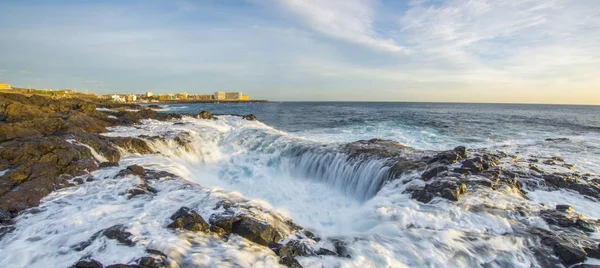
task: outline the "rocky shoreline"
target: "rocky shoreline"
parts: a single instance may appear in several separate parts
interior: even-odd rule
[[[96,179],[89,173],[105,168],[119,169],[118,174],[106,179],[137,181],[129,189],[121,194],[129,198],[151,198],[161,191],[162,184],[179,179],[177,175],[165,171],[145,168],[138,165],[119,166],[123,154],[157,154],[149,142],[168,139],[183,147],[190,145],[189,138],[182,135],[174,137],[114,137],[103,135],[111,126],[134,126],[146,118],[163,121],[181,119],[183,115],[155,112],[160,107],[147,107],[70,99],[54,100],[39,96],[28,97],[16,94],[0,94],[0,239],[15,228],[15,218],[23,213],[34,213],[43,198],[56,190],[92,182]],[[322,148],[301,148],[293,152],[300,155],[309,152],[316,154],[342,153],[346,164],[353,165],[375,161],[383,162],[386,172],[374,188],[375,192],[391,182],[402,180],[402,192],[423,205],[439,202],[453,202],[460,206],[459,200],[469,194],[488,194],[496,191],[509,192],[527,200],[528,190],[569,190],[595,202],[600,201],[600,177],[596,174],[582,174],[559,157],[532,156],[525,159],[499,151],[469,149],[462,146],[446,151],[420,151],[390,140],[371,139],[349,143],[334,149]],[[245,200],[231,200],[224,198],[216,204],[208,218],[189,206],[181,206],[170,216],[164,228],[174,232],[206,234],[225,241],[233,234],[273,251],[279,258],[279,263],[289,267],[302,267],[295,257],[320,256],[351,257],[343,240],[334,238],[321,238],[287,218],[258,206],[251,205]],[[503,211],[499,208],[482,205],[465,208],[471,210],[484,210],[507,215],[513,227],[527,242],[541,267],[570,266],[583,262],[588,258],[600,258],[599,242],[595,237],[600,221],[586,218],[577,212],[568,204],[561,204],[554,207],[532,212],[524,208]],[[176,267],[174,257],[148,246],[143,254],[126,264],[113,264],[106,266],[88,254],[71,267]],[[124,246],[133,247],[139,243],[125,223],[115,222],[114,226],[93,233],[86,240],[69,246],[71,250],[83,252],[99,240],[113,240]],[[207,111],[192,116],[198,119],[217,120],[216,116]],[[530,221],[536,217],[547,223],[550,229],[541,229]],[[257,120],[254,115],[239,115],[246,120]],[[568,140],[557,138],[545,142],[568,142]],[[328,169],[327,163],[320,163],[318,170]],[[598,267],[590,264],[580,264],[573,267]]]

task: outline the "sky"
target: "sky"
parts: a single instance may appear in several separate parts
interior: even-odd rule
[[[600,104],[600,0],[228,0],[143,0],[135,1],[113,0],[106,1],[44,0],[0,0],[0,81],[21,87],[44,88],[68,88],[100,94],[115,93],[171,93],[180,92],[209,94],[215,91],[241,91],[252,98],[282,101],[406,101]]]

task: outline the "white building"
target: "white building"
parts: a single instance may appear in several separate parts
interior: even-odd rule
[[[113,94],[111,97],[112,100],[116,102],[125,102],[125,99],[121,97],[121,96],[117,94]]]
[[[225,99],[228,100],[242,100],[242,92],[229,92],[225,93]]]
[[[155,95],[151,92],[146,92],[146,94],[145,94],[147,98],[150,97],[154,96]]]
[[[226,93],[224,92],[215,92],[214,95],[214,99],[217,100],[225,100],[226,98]]]

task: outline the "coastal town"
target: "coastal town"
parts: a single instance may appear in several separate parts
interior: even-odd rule
[[[178,93],[155,94],[152,92],[146,92],[142,94],[108,94],[98,95],[94,93],[84,92],[79,92],[69,89],[37,89],[14,87],[7,83],[0,83],[0,92],[28,94],[47,95],[55,99],[66,98],[70,98],[76,95],[80,96],[85,95],[111,101],[118,103],[180,103],[203,102],[217,103],[222,102],[226,103],[247,102],[267,102],[264,100],[258,100],[252,99],[247,95],[245,95],[241,92],[231,92],[217,91],[212,94],[189,94],[186,92]]]
[[[147,92],[143,94],[108,94],[100,96],[101,98],[123,103],[148,103],[171,102],[217,102],[221,101],[228,102],[237,102],[250,101],[250,97],[241,93],[243,92],[214,92],[214,94],[188,94],[187,92],[170,94],[155,94],[151,92]]]

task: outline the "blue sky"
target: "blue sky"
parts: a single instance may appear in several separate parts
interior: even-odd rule
[[[507,102],[600,104],[600,0],[449,0],[445,1],[355,0],[217,0],[198,1],[186,0],[164,1],[156,0],[134,1],[32,1],[2,0],[0,4],[0,80],[17,86],[41,88],[72,88],[99,93],[134,92],[171,92],[208,93],[216,90],[241,91],[254,98],[278,100],[418,101]]]

